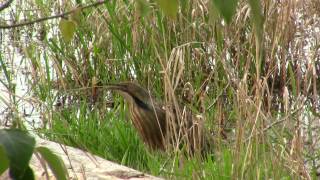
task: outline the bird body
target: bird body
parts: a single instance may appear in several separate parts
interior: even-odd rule
[[[153,98],[149,92],[136,83],[128,82],[121,82],[123,83],[109,84],[106,88],[119,92],[127,102],[131,119],[135,128],[137,129],[138,133],[144,142],[153,150],[164,150],[171,145],[171,147],[178,147],[182,144],[187,144],[188,152],[194,153],[194,151],[198,150],[202,151],[204,138],[202,128],[202,123],[196,120],[190,111],[187,112],[179,116],[174,108],[163,109]]]
[[[124,83],[112,84],[108,85],[108,89],[118,91],[124,98],[127,101],[131,119],[135,128],[137,129],[140,136],[147,145],[152,149],[158,149],[165,150],[164,138],[166,135],[166,123],[165,112],[153,99],[147,90],[138,85],[134,83],[128,82],[122,82]]]

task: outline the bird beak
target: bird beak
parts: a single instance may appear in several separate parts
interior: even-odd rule
[[[133,102],[133,96],[130,90],[132,89],[128,89],[128,88],[127,84],[123,83],[118,83],[116,84],[107,84],[106,89],[111,90],[118,92],[121,96],[124,96],[122,97],[128,101],[126,102]]]
[[[110,90],[114,90],[118,91],[127,92],[126,85],[124,84],[108,84],[106,87],[106,89]]]
[[[130,89],[128,89],[127,84],[123,83],[112,84],[111,82],[111,84],[107,84],[106,89],[115,91],[119,93],[121,93],[119,94],[125,97],[125,99],[130,99],[132,95],[130,95],[131,93],[130,94]]]

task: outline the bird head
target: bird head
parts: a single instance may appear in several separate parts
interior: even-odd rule
[[[120,93],[125,99],[128,103],[133,104],[131,103],[137,104],[141,106],[146,106],[150,107],[151,103],[151,99],[150,95],[148,91],[137,84],[132,82],[122,82],[120,83],[112,84],[108,84],[107,87],[107,89],[114,90]]]

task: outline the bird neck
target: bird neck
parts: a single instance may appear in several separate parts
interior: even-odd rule
[[[132,96],[133,99],[136,104],[140,107],[144,109],[149,110],[150,109],[149,100],[145,102],[141,100],[135,96]]]

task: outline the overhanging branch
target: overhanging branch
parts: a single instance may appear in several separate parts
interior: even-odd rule
[[[19,27],[24,26],[30,25],[44,21],[52,19],[64,17],[68,15],[73,13],[78,10],[82,10],[96,6],[103,4],[108,1],[106,0],[101,0],[94,3],[90,4],[89,4],[85,6],[75,8],[67,12],[62,13],[57,15],[41,18],[29,21],[19,23],[11,25],[0,25],[0,29],[7,29]]]

